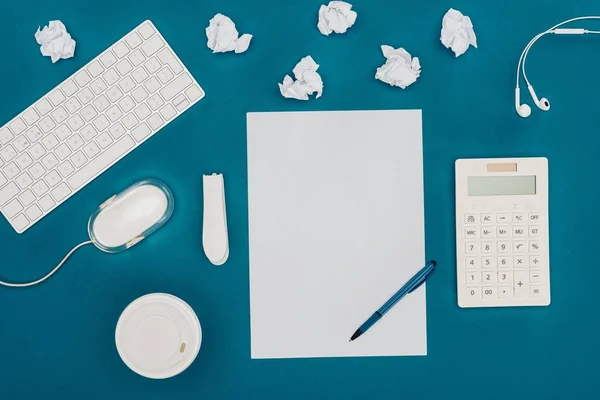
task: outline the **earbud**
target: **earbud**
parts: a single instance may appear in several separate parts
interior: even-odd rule
[[[529,105],[520,103],[520,92],[519,88],[515,88],[515,109],[519,116],[523,118],[525,118],[529,117],[531,113],[531,109]]]
[[[535,92],[535,91],[531,85],[528,85],[528,89],[531,96],[534,102],[539,109],[543,111],[548,111],[550,108],[550,104],[548,100],[544,97],[540,99],[539,100]]]

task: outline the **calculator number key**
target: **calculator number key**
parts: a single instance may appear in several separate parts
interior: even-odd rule
[[[511,247],[510,246],[510,242],[503,241],[497,243],[497,249],[498,253],[506,253],[510,252]]]
[[[497,262],[498,269],[499,268],[512,268],[513,264],[513,260],[512,257],[498,257]]]
[[[482,257],[481,262],[481,263],[482,268],[494,268],[496,267],[495,262],[495,258],[493,257]]]
[[[477,287],[467,287],[466,290],[466,294],[467,298],[472,299],[477,299],[481,298],[481,288]]]
[[[496,283],[497,273],[493,272],[483,272],[481,275],[481,279],[483,284],[489,284]]]
[[[497,279],[498,283],[507,283],[512,281],[512,278],[511,271],[498,271],[497,274]]]
[[[479,272],[469,272],[465,274],[465,279],[468,285],[469,284],[477,284],[480,282],[480,278],[481,276]]]
[[[481,246],[481,252],[484,253],[490,253],[494,252],[494,247],[495,249],[494,242],[483,242]]]
[[[495,287],[484,287],[482,288],[483,298],[485,299],[489,299],[496,298],[497,296]]]
[[[468,269],[479,269],[480,267],[480,261],[478,257],[466,257],[465,262],[465,268]]]
[[[467,254],[478,254],[479,252],[479,243],[477,242],[467,242],[466,245],[466,249],[465,249]]]

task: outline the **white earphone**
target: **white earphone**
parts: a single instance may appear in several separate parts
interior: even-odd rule
[[[531,107],[526,104],[521,104],[520,99],[520,90],[519,83],[521,71],[529,92],[535,105],[542,111],[548,111],[550,108],[550,103],[546,97],[538,98],[536,93],[527,76],[525,67],[528,54],[532,46],[542,37],[548,34],[569,35],[592,34],[600,34],[600,31],[594,31],[578,28],[560,28],[561,26],[575,21],[584,20],[600,20],[600,16],[582,16],[564,21],[537,35],[530,41],[521,54],[517,67],[516,74],[515,101],[515,109],[518,115],[524,118],[530,117],[531,111]]]

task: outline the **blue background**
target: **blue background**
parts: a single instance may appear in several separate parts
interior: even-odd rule
[[[155,177],[169,184],[177,200],[172,221],[141,245],[117,255],[105,254],[90,246],[83,249],[49,282],[26,290],[0,288],[0,396],[4,399],[62,398],[113,399],[179,399],[434,398],[489,399],[576,398],[595,394],[598,387],[597,296],[600,273],[593,251],[598,236],[597,186],[600,114],[598,107],[600,37],[545,37],[531,52],[529,72],[539,95],[549,97],[553,109],[546,114],[534,108],[531,118],[522,121],[513,110],[514,71],[521,50],[533,35],[569,17],[600,12],[597,2],[586,0],[468,1],[393,1],[353,0],[359,20],[345,35],[322,37],[315,26],[320,0],[205,0],[201,1],[119,0],[4,1],[0,6],[0,32],[3,61],[0,67],[0,121],[6,122],[145,19],[152,20],[206,91],[207,97],[21,236],[0,219],[0,277],[6,280],[32,280],[44,274],[75,244],[86,239],[87,218],[104,199],[143,178]],[[250,360],[246,152],[246,111],[307,110],[400,109],[423,108],[427,257],[437,259],[440,269],[428,285],[428,357],[273,360]],[[543,156],[549,158],[552,304],[544,308],[459,309],[457,305],[455,263],[454,162],[457,158]],[[197,361],[185,372],[171,380],[155,381],[135,375],[121,362],[114,345],[114,328],[121,311],[132,300],[149,292],[168,292],[183,298],[197,311],[205,335]],[[202,208],[201,174],[218,171],[225,173],[231,254],[226,266],[215,268],[205,258],[201,244]],[[325,86],[323,98],[305,103],[281,98],[276,84],[308,53],[319,63]],[[422,61],[422,77],[405,91],[374,80],[375,68],[384,63],[379,45],[402,46]],[[240,31],[256,35],[247,54],[214,55],[207,49],[204,28],[217,11],[233,18]],[[472,17],[480,46],[457,59],[438,42],[441,18],[450,6]],[[36,27],[60,18],[77,41],[76,57],[53,64],[41,55],[33,37]],[[600,23],[589,22],[574,25],[600,29]],[[525,91],[521,98],[532,104]]]

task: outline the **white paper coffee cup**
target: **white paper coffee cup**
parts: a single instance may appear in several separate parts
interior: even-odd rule
[[[155,379],[162,379],[172,377],[182,372],[190,366],[195,359],[199,351],[202,339],[202,333],[200,323],[194,311],[186,302],[170,294],[156,293],[140,297],[127,306],[121,315],[116,326],[115,338],[117,350],[124,363],[133,371],[145,377]]]

